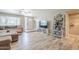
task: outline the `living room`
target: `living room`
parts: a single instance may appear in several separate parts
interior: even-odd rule
[[[75,0],[0,0],[0,59],[79,59],[79,27],[79,1]]]
[[[0,9],[0,50],[62,50],[62,49],[66,50],[75,49],[79,49],[78,38],[78,31],[79,30],[75,30],[74,28],[77,28],[78,29],[78,23],[77,22],[79,21],[70,21],[70,19],[75,19],[77,18],[78,20],[78,16],[74,16],[74,17],[70,15],[77,14],[79,13],[79,10],[67,9]],[[75,31],[77,31],[76,33],[77,35],[76,34],[75,36]],[[73,29],[74,30],[70,29],[73,27]],[[76,22],[75,23],[75,24],[72,23]],[[77,27],[74,27],[76,25]],[[74,35],[70,35],[73,34],[74,34]]]

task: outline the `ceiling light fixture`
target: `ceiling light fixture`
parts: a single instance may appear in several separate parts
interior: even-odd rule
[[[31,10],[27,9],[17,9],[19,10],[15,10],[17,11],[21,14],[25,15],[26,16],[32,16],[32,14]]]

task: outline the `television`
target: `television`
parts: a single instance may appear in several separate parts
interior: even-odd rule
[[[40,20],[42,21],[39,21],[39,26],[43,28],[47,28],[48,26],[48,21],[44,20]]]

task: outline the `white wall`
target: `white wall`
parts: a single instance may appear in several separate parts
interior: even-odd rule
[[[33,16],[38,18],[42,18],[50,22],[50,27],[52,27],[51,23],[53,22],[53,17],[56,11],[57,10],[47,9],[35,9],[37,10],[32,10],[32,14]],[[48,29],[51,30],[51,28]],[[37,20],[38,20],[38,19],[37,18]],[[38,26],[37,25],[37,27],[38,27]]]
[[[50,10],[46,9],[35,9],[37,10],[32,10],[32,15],[38,17],[46,18],[46,20],[51,20],[51,19],[53,15],[54,12],[54,15],[56,10],[52,10],[48,9]]]
[[[58,9],[31,9],[32,15],[33,16],[39,18],[40,18],[40,17],[45,19],[49,21],[50,22],[50,26],[49,29],[52,35],[53,27],[53,20],[55,15],[59,13],[61,13],[65,14],[67,10],[68,11],[70,10]],[[19,13],[14,11],[15,10],[4,9],[0,9],[0,13],[5,13],[10,14],[8,13],[12,14],[21,15]],[[22,14],[21,21],[22,26],[24,22],[24,16]]]
[[[38,18],[40,17],[44,18],[50,22],[49,27],[50,25],[49,30],[49,31],[52,35],[53,27],[53,20],[55,15],[59,13],[60,13],[64,14],[68,11],[70,10],[60,9],[35,9],[37,10],[32,9],[32,16],[34,16]]]
[[[13,9],[0,9],[0,16],[7,16],[16,17],[20,18],[21,21],[21,17],[22,15],[18,13],[18,12]],[[22,22],[19,23],[22,24]]]

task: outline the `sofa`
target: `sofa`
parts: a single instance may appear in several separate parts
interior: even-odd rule
[[[10,50],[11,48],[11,40],[12,42],[11,36],[4,36],[0,37],[0,50]]]
[[[0,38],[0,50],[10,50],[11,48],[11,46],[10,46],[12,42],[18,41],[19,38],[18,38],[21,33],[23,32],[23,28],[19,26],[20,27],[18,27],[15,29],[10,29],[0,30],[0,35],[1,33]]]

